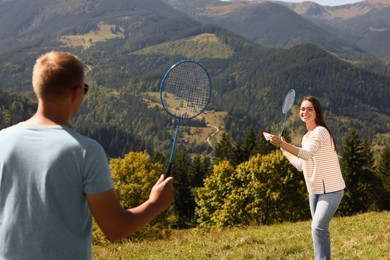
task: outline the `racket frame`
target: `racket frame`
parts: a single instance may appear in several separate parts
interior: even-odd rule
[[[287,116],[288,114],[291,110],[294,104],[296,95],[294,89],[289,89],[284,98],[284,100],[282,106],[282,112],[284,115],[284,121],[282,126],[282,130],[281,131],[280,136],[283,136],[284,130],[286,123]],[[293,97],[290,108],[286,110],[285,111],[285,106],[286,102],[290,96],[290,93],[293,93]]]
[[[207,70],[200,62],[190,59],[186,59],[178,62],[174,64],[168,69],[163,78],[160,84],[159,92],[160,94],[160,101],[165,111],[172,117],[176,119],[176,127],[173,141],[168,165],[164,175],[166,179],[171,173],[173,157],[177,140],[181,120],[189,120],[196,117],[202,113],[206,108],[210,101],[211,97],[211,92],[212,88],[210,75]],[[167,107],[166,108],[165,103],[163,100],[164,85],[165,81],[172,71],[178,66],[183,63],[188,63],[186,62],[191,62],[201,67],[207,77],[209,90],[208,91],[208,97],[205,103],[203,108],[197,113],[189,117],[184,118],[171,113]]]

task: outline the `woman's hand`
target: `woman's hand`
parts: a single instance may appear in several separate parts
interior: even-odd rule
[[[282,152],[286,151],[296,156],[297,156],[299,152],[299,148],[291,144],[287,143],[283,137],[282,136],[272,135],[271,133],[269,140],[270,143],[275,146],[280,148],[282,151]]]
[[[282,142],[283,142],[282,137],[281,137],[274,135],[271,134],[269,140],[269,142],[273,145],[277,147],[280,147]]]

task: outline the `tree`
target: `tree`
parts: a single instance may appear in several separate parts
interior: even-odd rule
[[[132,208],[139,205],[148,199],[152,188],[162,173],[162,164],[152,162],[149,155],[145,152],[130,152],[122,158],[110,159],[110,166],[115,190],[121,205],[125,208]],[[130,240],[138,240],[154,238],[161,238],[166,237],[169,233],[167,217],[165,210],[150,223],[150,224],[128,238]],[[99,242],[103,243],[108,241],[104,237],[103,233],[97,227],[94,222],[93,233],[94,242]]]
[[[204,155],[197,155],[193,158],[192,165],[190,171],[191,187],[193,188],[202,187],[204,178],[208,176],[210,171],[210,166],[211,162],[209,157]]]
[[[215,218],[218,214],[222,207],[227,196],[231,191],[230,178],[233,174],[234,168],[231,163],[226,160],[221,160],[218,164],[214,166],[214,169],[211,175],[204,180],[204,186],[196,190],[196,209],[195,213],[200,227],[207,227],[212,226],[216,224]]]
[[[221,161],[223,160],[227,160],[231,162],[233,162],[235,157],[234,150],[234,145],[232,144],[232,140],[230,135],[224,132],[222,135],[221,141],[216,145],[213,156],[214,162],[216,164]]]
[[[173,207],[173,211],[175,215],[176,219],[174,225],[181,228],[186,227],[192,223],[194,218],[195,205],[195,201],[194,196],[192,192],[191,186],[190,171],[192,163],[191,159],[186,152],[186,150],[184,147],[180,147],[175,153],[173,161],[172,170],[172,175],[175,179],[174,184],[174,193],[175,199]]]
[[[384,191],[382,198],[383,196],[383,209],[388,210],[390,210],[390,144],[386,144],[385,146],[378,155],[376,162],[376,172],[380,180],[383,185]]]
[[[250,157],[254,155],[257,149],[258,144],[255,132],[254,131],[251,127],[245,137],[244,141],[241,147],[241,162],[248,161]]]
[[[379,179],[375,174],[373,169],[374,167],[373,155],[367,142],[361,140],[356,131],[352,128],[349,132],[344,141],[343,148],[341,155],[341,168],[346,184],[345,194],[343,199],[341,202],[339,212],[343,215],[350,215],[380,208],[380,196],[377,192],[383,190],[382,186]]]
[[[228,161],[222,161],[214,167],[214,170],[210,177],[205,179],[204,187],[198,189],[196,193],[196,200],[197,204],[196,213],[200,227],[245,225],[256,224],[268,224],[285,221],[295,221],[309,218],[309,212],[307,209],[307,199],[303,177],[284,157],[279,150],[267,155],[258,155],[250,158],[250,160],[239,165],[235,169]]]
[[[110,159],[110,166],[115,189],[122,206],[126,208],[131,208],[139,205],[149,198],[150,191],[161,174],[162,170],[162,164],[151,162],[150,156],[145,152],[130,152],[122,158]]]

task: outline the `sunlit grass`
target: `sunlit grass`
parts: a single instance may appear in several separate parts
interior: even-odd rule
[[[82,35],[69,35],[61,36],[59,39],[64,45],[72,47],[76,47],[80,46],[86,49],[98,42],[103,42],[110,39],[117,38],[124,38],[124,33],[123,28],[119,28],[120,30],[114,33],[115,28],[116,26],[103,23],[99,23],[98,26],[99,29]]]
[[[94,259],[313,259],[310,225],[309,221],[295,223],[286,223],[267,226],[259,226],[240,228],[230,228],[206,232],[195,229],[174,231],[172,236],[169,240],[147,241],[136,243],[114,244],[106,246],[93,246]],[[367,213],[350,217],[337,217],[332,220],[331,225],[332,255],[333,259],[390,259],[390,212],[383,212],[379,213]]]
[[[160,55],[164,54],[165,56],[170,55],[174,56],[177,55],[183,56],[188,58],[199,59],[203,58],[226,59],[230,57],[234,54],[234,50],[227,44],[221,41],[215,34],[210,34],[207,33],[192,37],[163,43],[145,48],[138,51],[134,52],[134,54],[143,55]]]

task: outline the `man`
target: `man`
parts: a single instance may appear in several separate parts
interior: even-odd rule
[[[147,224],[162,211],[168,208],[173,201],[173,177],[164,179],[163,174],[153,188],[147,201],[135,208],[124,210],[116,197],[106,156],[101,146],[95,141],[74,131],[67,127],[68,122],[77,112],[89,87],[84,81],[84,66],[78,57],[66,52],[49,52],[38,58],[34,66],[32,81],[34,91],[38,99],[38,107],[36,113],[28,120],[0,131],[0,259],[91,259],[91,213],[102,230],[108,237],[114,240],[122,238],[138,230]]]

